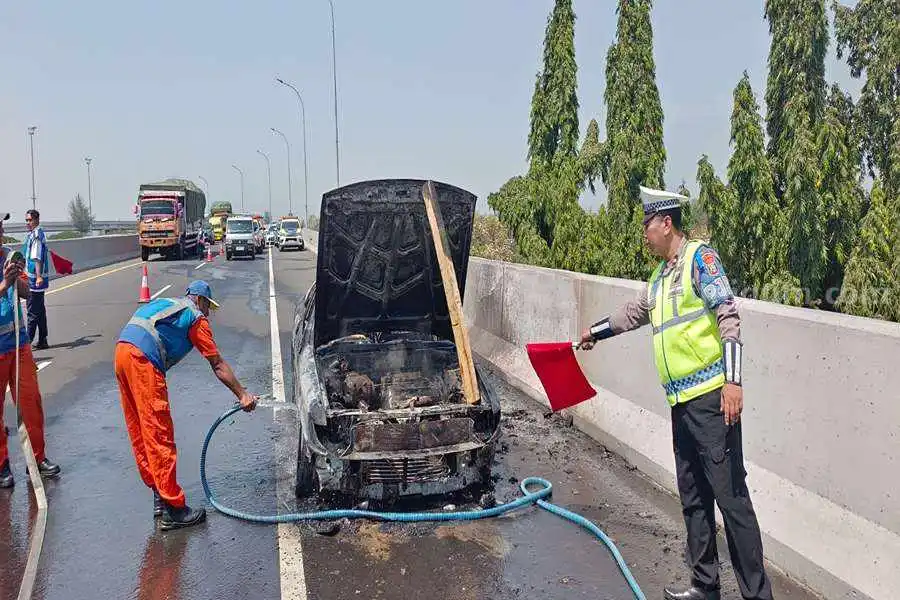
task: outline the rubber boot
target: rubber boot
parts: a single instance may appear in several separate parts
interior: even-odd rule
[[[3,463],[2,468],[0,468],[0,488],[10,488],[14,486],[14,478],[8,460]]]
[[[162,517],[165,512],[166,507],[164,502],[158,493],[157,489],[153,489],[153,503],[154,511],[153,509],[154,518]]]
[[[186,505],[183,507],[174,507],[164,502],[165,506],[165,510],[160,520],[160,526],[161,530],[169,530],[194,526],[206,520],[206,514],[205,509],[193,509]]]

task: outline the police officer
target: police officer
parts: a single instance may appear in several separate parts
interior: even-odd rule
[[[686,560],[692,570],[691,585],[684,590],[665,589],[666,600],[720,600],[714,500],[723,516],[729,551],[742,596],[746,599],[772,600],[771,584],[764,568],[761,535],[746,483],[742,452],[740,417],[743,405],[741,381],[742,345],[740,335],[740,320],[732,290],[717,252],[707,244],[685,238],[681,223],[681,202],[685,196],[640,186],[645,242],[653,253],[662,258],[645,288],[636,298],[594,324],[582,336],[580,348],[590,349],[597,342],[650,323],[658,376],[670,406],[677,480],[687,534]]]
[[[245,390],[218,351],[207,318],[211,309],[219,306],[213,298],[210,287],[205,281],[193,281],[186,290],[184,298],[159,298],[139,308],[120,333],[115,352],[115,371],[120,390],[121,404],[141,480],[154,492],[154,518],[160,517],[160,528],[164,530],[193,526],[205,520],[205,510],[187,506],[184,491],[176,481],[176,449],[165,374],[195,348],[206,358],[218,379],[232,391],[245,411],[254,411],[258,398]]]

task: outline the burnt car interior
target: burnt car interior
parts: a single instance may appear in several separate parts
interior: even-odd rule
[[[469,404],[463,392],[460,360],[438,258],[422,195],[423,180],[364,181],[331,191],[322,198],[316,282],[299,309],[294,340],[295,398],[300,406],[302,431],[298,464],[297,492],[334,491],[369,497],[436,494],[460,489],[489,478],[494,443],[499,434],[500,408],[496,394],[475,369],[479,399]],[[434,184],[448,254],[452,259],[460,301],[464,290],[476,197],[454,186]]]

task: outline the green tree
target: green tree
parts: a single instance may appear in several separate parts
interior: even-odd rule
[[[74,228],[80,233],[85,234],[90,231],[94,221],[94,218],[80,194],[76,194],[74,198],[68,205],[69,219]]]
[[[845,56],[853,77],[860,78],[864,73],[866,78],[861,91],[858,107],[864,132],[863,146],[870,175],[880,177],[886,194],[900,194],[900,67],[900,4],[895,0],[859,0],[853,9],[833,0],[838,58]]]
[[[786,243],[785,245],[786,222],[775,197],[772,171],[765,152],[763,131],[759,107],[746,70],[734,91],[734,102],[731,120],[731,140],[733,151],[727,169],[729,187],[733,191],[735,203],[733,215],[726,225],[735,228],[728,236],[732,245],[729,249],[734,255],[729,270],[738,287],[750,286],[757,291],[775,278],[785,267]]]
[[[740,261],[739,241],[736,236],[739,229],[739,219],[737,201],[733,191],[723,183],[717,175],[707,156],[703,155],[698,162],[697,180],[700,186],[699,206],[707,216],[711,244],[718,252],[729,274],[729,279],[734,279],[734,286],[739,289],[742,276],[739,265]]]
[[[831,90],[817,141],[818,161],[820,172],[818,186],[825,214],[825,246],[827,252],[825,278],[825,304],[833,305],[835,294],[827,290],[837,290],[841,287],[846,264],[854,245],[863,209],[864,194],[860,185],[862,160],[859,145],[853,138],[853,102],[835,85]]]
[[[825,59],[828,43],[828,22],[826,13],[825,0],[766,0],[764,10],[769,26],[771,40],[768,61],[769,70],[765,98],[767,109],[768,154],[773,164],[776,182],[776,194],[780,199],[788,184],[786,172],[792,161],[791,148],[795,143],[795,136],[809,135],[795,130],[804,123],[819,124],[825,103]],[[790,109],[797,115],[792,117],[788,114]]]
[[[554,164],[559,159],[572,158],[577,155],[579,130],[577,86],[577,65],[575,56],[574,37],[575,16],[571,0],[556,0],[552,13],[548,18],[544,41],[543,68],[536,78],[531,110],[531,125],[528,140],[528,155],[532,168]]]
[[[653,34],[650,16],[651,0],[618,0],[616,38],[607,53],[605,102],[607,107],[606,138],[602,151],[601,175],[608,191],[609,222],[613,236],[610,252],[619,277],[642,279],[649,275],[652,260],[643,244],[638,185],[663,189],[666,153],[663,141],[663,112],[656,80],[653,53]]]
[[[839,310],[856,315],[896,321],[900,319],[900,285],[898,281],[898,265],[896,248],[900,240],[896,223],[898,202],[887,199],[881,182],[876,182],[871,192],[870,207],[860,226],[859,238],[849,259],[840,295],[836,305]]]

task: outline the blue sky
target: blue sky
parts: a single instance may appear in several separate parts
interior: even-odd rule
[[[304,214],[303,137],[294,93],[273,81],[277,75],[299,86],[306,102],[310,213],[317,214],[322,193],[336,186],[330,18],[328,0],[238,2],[233,0],[130,2],[57,0],[25,3],[3,2],[0,11],[0,209],[11,211],[15,222],[32,203],[27,127],[34,124],[38,207],[46,220],[66,219],[66,205],[77,191],[87,198],[85,155],[93,158],[94,213],[101,219],[129,218],[139,183],[174,176],[209,180],[209,201],[228,199],[240,206],[239,165],[245,173],[245,209],[265,210],[268,205],[265,164],[257,148],[271,155],[273,208],[277,215],[289,210],[285,145],[269,128],[280,128],[291,140],[293,213]],[[524,171],[530,97],[541,59],[543,35],[552,0],[459,0],[443,2],[335,0],[341,170],[341,183],[384,177],[434,178],[469,189],[479,197],[479,210],[487,211],[486,197],[511,176]],[[761,0],[657,0],[652,16],[657,77],[665,113],[666,185],[674,190],[683,178],[696,194],[696,160],[706,152],[721,174],[729,157],[729,122],[732,90],[746,68],[762,106],[769,38]],[[614,1],[575,1],[581,131],[595,117],[604,131],[605,56],[615,34]],[[859,85],[835,58],[832,40],[826,76],[857,95]],[[587,208],[604,201],[605,191],[582,198]]]

